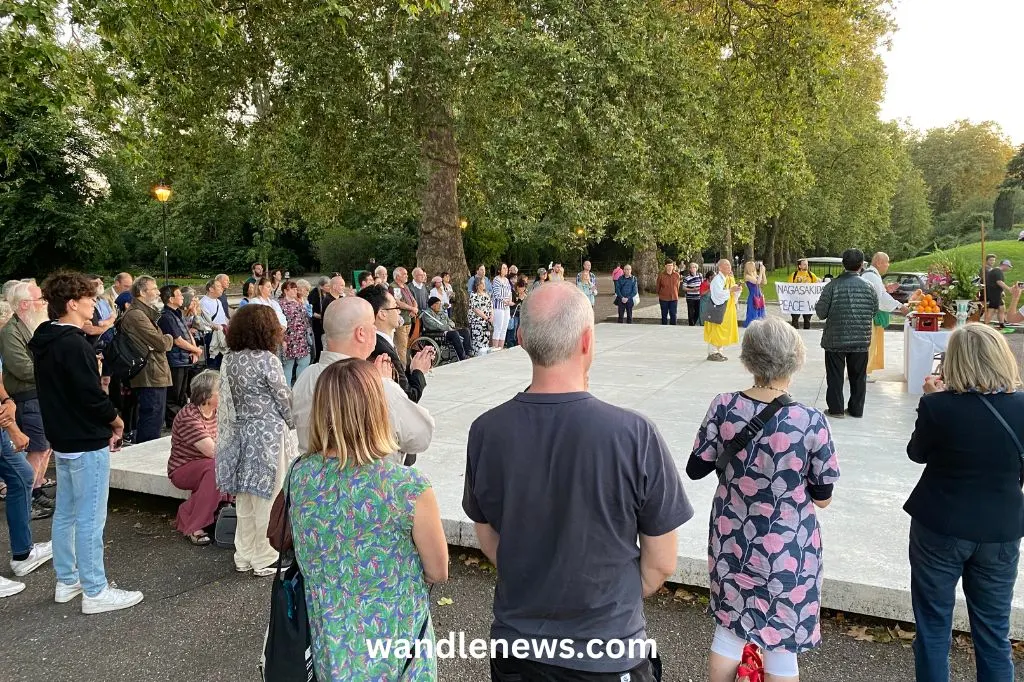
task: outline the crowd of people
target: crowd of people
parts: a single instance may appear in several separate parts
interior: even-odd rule
[[[596,351],[593,303],[598,284],[587,263],[573,284],[557,266],[541,271],[532,286],[511,267],[479,268],[468,282],[470,329],[448,329],[453,290],[446,274],[428,281],[423,269],[376,270],[350,291],[339,276],[308,284],[254,270],[244,306],[227,305],[225,275],[208,282],[205,296],[143,276],[119,275],[111,293],[94,277],[68,272],[4,288],[14,315],[0,332],[4,377],[0,397],[0,477],[6,484],[13,573],[22,577],[53,559],[56,603],[82,597],[81,612],[95,614],[134,606],[144,594],[111,586],[105,574],[103,538],[111,453],[124,446],[130,409],[136,411],[135,443],[155,437],[170,422],[169,480],[192,495],[179,507],[175,527],[191,544],[204,545],[220,508],[235,505],[234,567],[240,572],[270,577],[283,560],[268,538],[274,501],[284,492],[296,563],[304,577],[316,679],[436,679],[436,658],[373,658],[367,639],[433,638],[429,585],[448,579],[448,548],[432,483],[412,465],[434,438],[435,421],[421,404],[433,358],[429,351],[407,354],[414,321],[459,338],[464,354],[503,347],[511,318],[533,368],[528,388],[477,418],[469,430],[462,504],[484,553],[497,568],[492,640],[568,643],[574,654],[492,657],[491,680],[661,680],[659,660],[628,644],[647,640],[642,604],[676,569],[677,531],[694,513],[668,446],[649,418],[595,398],[587,389]],[[819,646],[823,541],[816,515],[829,505],[841,476],[829,419],[863,414],[867,372],[881,303],[872,275],[883,275],[889,258],[877,253],[866,271],[860,250],[843,253],[844,273],[825,285],[815,311],[824,328],[828,390],[825,413],[788,395],[805,361],[805,345],[796,327],[750,303],[739,358],[753,383],[714,397],[696,435],[684,474],[693,479],[718,476],[707,533],[711,610],[716,625],[707,672],[712,682],[733,682],[748,643],[761,648],[769,682],[799,680],[798,655]],[[1020,371],[1004,337],[985,325],[970,324],[951,335],[941,378],[929,378],[907,454],[925,470],[905,508],[913,519],[909,539],[918,680],[946,680],[956,583],[963,577],[981,680],[1013,679],[1008,625],[1024,523],[1024,422]],[[724,259],[710,278],[691,265],[683,277],[670,262],[659,277],[659,298],[696,293],[696,316],[713,357],[739,341],[736,307],[741,286]],[[34,544],[30,524],[34,494],[51,452],[57,463],[52,542]],[[120,336],[140,340],[144,365],[127,381],[102,360]],[[628,317],[639,291],[628,265],[615,278],[615,302]],[[625,642],[627,657],[600,656],[587,644],[592,640]],[[752,299],[766,282],[763,266],[744,267],[744,282]],[[0,577],[0,597],[21,592],[25,584]],[[202,358],[203,371],[175,373]],[[848,374],[852,393],[844,405],[843,384]],[[130,407],[114,397],[135,396]]]

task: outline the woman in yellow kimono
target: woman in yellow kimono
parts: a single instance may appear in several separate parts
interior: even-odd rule
[[[739,340],[736,300],[741,289],[732,276],[732,264],[728,259],[721,259],[718,264],[718,273],[712,280],[710,287],[710,304],[704,326],[704,339],[709,345],[708,361],[722,362],[728,359],[722,352],[723,347],[737,344]],[[724,312],[722,307],[724,302]]]

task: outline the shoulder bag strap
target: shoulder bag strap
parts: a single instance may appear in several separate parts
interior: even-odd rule
[[[795,403],[789,394],[783,394],[774,400],[750,420],[738,434],[726,444],[723,450],[716,459],[715,465],[720,477],[724,475],[726,468],[735,455],[744,449],[764,428],[767,423],[782,408]]]
[[[980,393],[975,394],[995,417],[1010,436],[1017,449],[1021,467],[1021,474],[1019,480],[1022,487],[1024,487],[1024,449],[1017,435],[991,403],[991,402]]]
[[[297,457],[289,466],[284,484],[285,486],[284,515],[284,524],[290,523],[290,481],[293,470],[297,463],[300,461],[301,457]],[[276,568],[277,570],[277,579],[281,578],[283,558],[284,552],[279,552],[279,555]],[[279,541],[283,543],[284,538],[283,533]]]

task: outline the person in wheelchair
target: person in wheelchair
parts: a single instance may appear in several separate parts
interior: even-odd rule
[[[442,309],[442,300],[434,295],[427,300],[428,308],[419,313],[423,331],[432,335],[443,335],[444,341],[454,348],[459,361],[466,360],[470,356],[472,344],[470,332],[467,328],[456,328],[455,324]]]

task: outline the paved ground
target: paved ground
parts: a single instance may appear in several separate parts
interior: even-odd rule
[[[14,597],[0,600],[0,631],[6,633],[0,652],[0,679],[21,682],[102,682],[147,680],[256,681],[256,667],[267,618],[269,580],[234,573],[229,552],[211,547],[197,548],[190,546],[168,526],[177,504],[167,499],[116,492],[111,493],[106,552],[108,576],[126,588],[142,589],[147,595],[143,604],[123,612],[93,616],[80,615],[78,601],[61,605],[52,602],[54,575],[49,564],[24,579],[29,589]],[[912,653],[905,644],[859,641],[844,635],[849,625],[826,620],[823,648],[801,658],[804,681],[878,682],[912,680]],[[654,598],[647,605],[650,633],[657,641],[666,665],[666,681],[705,680],[706,651],[712,632],[711,622],[697,602],[685,603],[667,595]],[[465,552],[453,547],[450,582],[433,590],[435,627],[439,633],[465,628],[468,636],[485,636],[490,619],[494,576],[474,566],[466,567],[458,557]],[[442,661],[440,682],[481,682],[488,679],[486,661]],[[954,652],[954,680],[974,679],[970,654],[961,649]],[[37,540],[49,539],[49,521],[33,522]],[[7,561],[6,526],[0,523],[0,545]],[[440,607],[435,603],[446,596],[453,604]],[[12,577],[5,563],[1,574]]]

